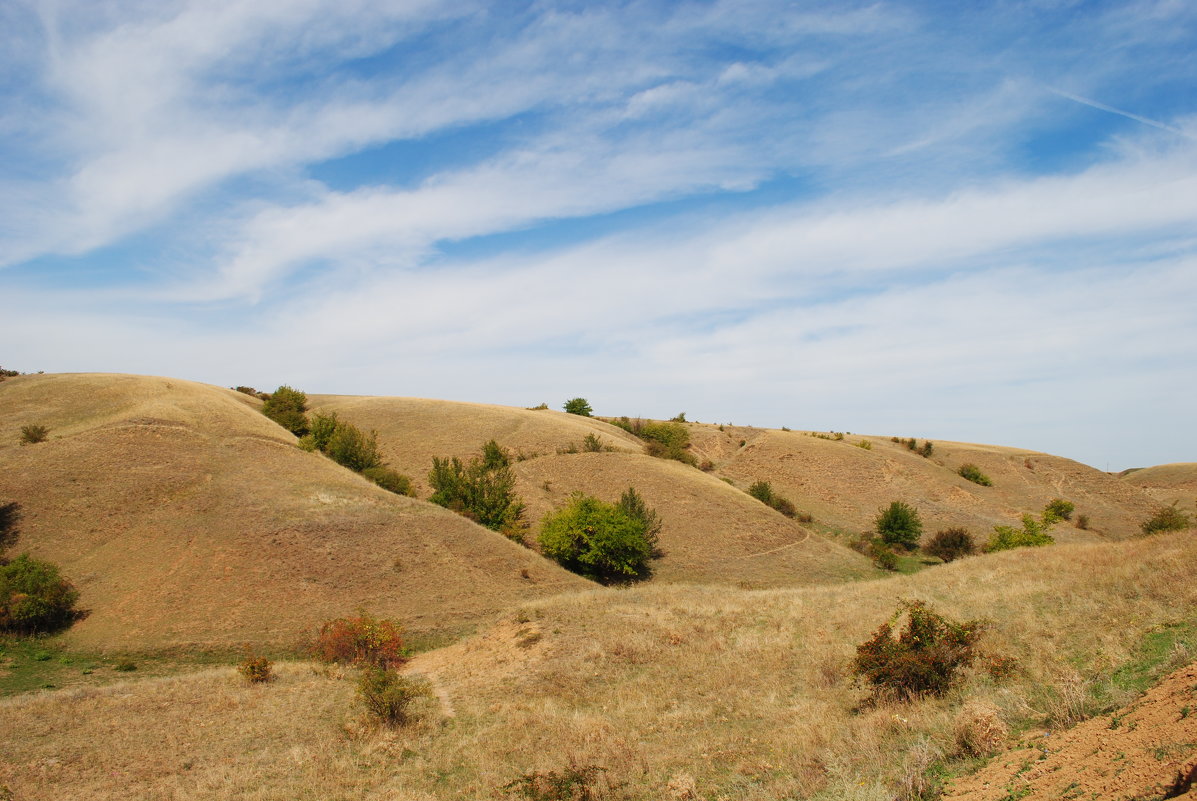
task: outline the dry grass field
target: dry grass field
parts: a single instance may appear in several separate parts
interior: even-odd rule
[[[509,448],[534,541],[540,519],[579,490],[611,502],[633,485],[664,521],[650,581],[606,589],[568,573],[535,552],[423,500],[391,495],[319,454],[299,450],[295,438],[259,413],[260,400],[228,390],[174,379],[86,374],[16,377],[0,383],[0,501],[22,504],[20,550],[54,561],[78,584],[89,615],[52,642],[78,652],[227,650],[246,642],[279,654],[320,621],[364,607],[449,644],[418,654],[405,669],[431,686],[411,726],[389,730],[369,721],[355,701],[352,673],[297,661],[280,663],[276,682],[250,687],[228,666],[121,681],[78,676],[68,688],[0,698],[0,799],[374,799],[417,800],[518,798],[503,787],[530,773],[577,769],[590,776],[591,800],[932,799],[945,774],[967,774],[994,754],[1128,703],[1160,677],[1197,659],[1197,536],[1191,531],[1141,538],[1138,524],[1172,492],[1191,496],[1192,465],[1165,466],[1114,477],[1059,457],[1008,448],[937,442],[930,460],[885,437],[818,438],[805,433],[689,423],[693,452],[711,471],[646,456],[640,441],[608,423],[554,412],[402,398],[311,397],[312,405],[377,434],[386,459],[427,493],[426,476],[434,456],[471,457],[490,438]],[[999,680],[976,667],[945,697],[862,706],[867,694],[849,675],[853,653],[903,600],[922,600],[955,620],[985,619],[984,652],[1017,660],[1012,676]],[[1058,496],[1091,518],[1090,531],[1058,523],[1055,546],[972,557],[907,576],[881,572],[841,542],[870,526],[879,507],[901,498],[921,509],[927,531],[965,525],[979,538]],[[742,491],[760,479],[816,518],[809,526],[781,516]],[[995,486],[978,487],[955,474],[961,463],[977,464]],[[47,442],[20,445],[22,426],[48,426]],[[1186,729],[1139,749],[1182,748]],[[1090,801],[1134,797],[1096,789],[1085,787]],[[592,433],[606,450],[576,453]],[[1050,785],[1052,797],[1075,797],[1066,782]]]
[[[990,747],[1002,747],[1008,730],[1067,725],[1104,704],[1123,704],[1135,695],[1109,679],[1141,656],[1145,636],[1197,625],[1197,584],[1191,581],[1197,538],[1185,533],[1120,543],[1064,546],[971,559],[909,577],[818,587],[749,591],[726,587],[656,585],[628,590],[601,589],[525,603],[473,638],[417,657],[407,669],[432,681],[439,694],[425,701],[415,726],[392,731],[371,726],[354,705],[349,681],[303,664],[284,665],[279,682],[247,688],[230,668],[114,686],[27,695],[0,701],[0,782],[21,799],[458,799],[504,799],[502,787],[523,773],[592,765],[604,767],[599,784],[616,787],[600,798],[655,799],[910,799],[926,788],[925,769],[942,759],[967,759],[965,744],[981,722]],[[979,671],[945,698],[854,711],[864,694],[846,674],[853,647],[890,614],[900,598],[920,598],[956,618],[986,617],[992,622],[983,646],[1020,660],[1017,675],[999,684]],[[1163,673],[1196,656],[1193,638],[1168,647],[1155,669]]]
[[[1128,471],[1122,473],[1122,480],[1142,490],[1154,498],[1162,505],[1176,503],[1177,507],[1191,513],[1197,511],[1197,463],[1175,463]]]

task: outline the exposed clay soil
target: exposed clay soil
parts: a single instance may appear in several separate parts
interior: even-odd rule
[[[944,795],[944,801],[987,801],[995,799],[1114,801],[1180,798],[1197,799],[1194,783],[1197,778],[1197,662],[1170,675],[1133,704],[1114,713],[1095,718],[1064,732],[1041,733],[1024,741],[1023,747],[1002,754],[978,773],[957,780]]]

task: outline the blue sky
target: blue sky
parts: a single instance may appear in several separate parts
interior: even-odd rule
[[[597,412],[801,428],[985,442],[1049,451],[1110,470],[1197,458],[1197,5],[1181,0],[1130,2],[550,2],[225,0],[17,0],[0,5],[0,325],[4,367],[26,370],[136,372],[271,389],[284,382],[313,392],[409,395],[529,406],[583,395]]]

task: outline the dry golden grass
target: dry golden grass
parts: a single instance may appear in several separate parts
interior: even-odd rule
[[[941,756],[963,752],[958,732],[989,708],[988,729],[1058,717],[1075,682],[1125,662],[1145,633],[1168,623],[1197,620],[1197,584],[1191,580],[1197,542],[1189,533],[1126,542],[1065,546],[972,558],[913,576],[831,586],[756,591],[664,584],[625,590],[597,590],[530,602],[477,636],[416,658],[408,669],[432,679],[441,698],[429,700],[416,727],[391,733],[365,727],[350,700],[349,684],[314,675],[302,666],[284,666],[278,684],[252,688],[239,686],[231,670],[89,691],[65,691],[0,701],[0,739],[5,745],[0,777],[20,798],[492,799],[505,797],[499,788],[523,772],[600,764],[611,782],[626,785],[612,797],[655,799],[685,792],[702,799],[887,799],[924,788],[923,768]],[[919,598],[957,619],[985,616],[994,622],[985,647],[1020,658],[1021,672],[1003,685],[978,672],[947,698],[852,712],[864,693],[845,674],[854,646],[891,614],[899,598]]]
[[[652,562],[654,582],[732,583],[749,588],[778,587],[849,580],[880,575],[866,558],[807,529],[715,477],[678,462],[632,453],[581,453],[538,458],[515,464],[519,493],[528,505],[528,519],[538,521],[551,511],[566,504],[572,492],[583,492],[612,503],[631,485],[660,516],[663,524],[659,542],[663,555]]]
[[[951,442],[936,442],[932,458],[925,458],[886,437],[850,435],[843,442],[816,438],[805,432],[765,430],[720,432],[712,426],[692,426],[692,431],[705,428],[704,448],[711,441],[747,440],[722,461],[715,460],[717,475],[731,478],[741,487],[758,480],[768,480],[776,491],[815,516],[815,520],[853,533],[870,529],[878,509],[895,500],[904,500],[920,509],[926,534],[950,527],[964,527],[983,540],[995,525],[1012,525],[1024,512],[1039,512],[1051,498],[1061,497],[1074,501],[1077,513],[1088,515],[1091,532],[1080,531],[1068,523],[1057,525],[1052,533],[1059,542],[1095,541],[1102,536],[1116,539],[1139,535],[1138,523],[1157,505],[1147,493],[1113,476],[1067,459],[1026,450]],[[957,475],[960,465],[974,463],[994,482],[992,487],[979,486]],[[867,450],[854,445],[864,439],[873,445]]]
[[[292,436],[255,411],[256,401],[232,391],[170,379],[85,375],[81,376],[25,376],[0,383],[0,498],[21,503],[23,516],[18,548],[58,563],[82,590],[81,605],[92,613],[70,631],[71,641],[89,648],[157,648],[169,646],[228,646],[246,642],[289,644],[319,621],[365,606],[376,614],[401,617],[416,631],[454,630],[521,599],[590,585],[505,538],[438,507],[388,493],[320,455],[299,451]],[[14,433],[34,418],[51,427],[49,441],[21,447]]]
[[[1122,474],[1122,480],[1146,492],[1162,505],[1176,503],[1177,507],[1192,513],[1197,510],[1197,463],[1174,463],[1135,470]]]
[[[339,417],[366,431],[377,430],[380,449],[390,466],[413,479],[423,497],[431,492],[426,480],[434,458],[455,456],[464,459],[480,453],[483,443],[493,439],[513,453],[527,456],[550,455],[572,447],[580,450],[587,435],[595,435],[605,447],[618,451],[641,452],[644,448],[640,441],[618,428],[596,419],[550,410],[531,410],[493,405],[412,398],[323,395],[311,395],[308,400],[313,412],[336,412]]]

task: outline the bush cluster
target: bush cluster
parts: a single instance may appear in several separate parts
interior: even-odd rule
[[[939,558],[945,563],[976,553],[976,545],[972,535],[966,530],[962,528],[950,528],[950,529],[938,531],[923,550],[928,554]]]
[[[699,462],[696,457],[687,450],[690,445],[690,436],[688,427],[676,418],[668,422],[647,421],[639,418],[633,419],[626,416],[609,419],[610,423],[644,440],[646,444],[646,452],[654,457],[672,459],[697,467]]]
[[[655,546],[655,529],[659,529],[656,513],[645,506],[633,489],[621,498],[620,504],[609,504],[591,496],[576,492],[565,507],[545,517],[539,537],[539,544],[544,555],[557,561],[565,568],[594,580],[606,583],[647,577]]]
[[[1193,527],[1195,521],[1185,512],[1177,508],[1174,502],[1172,505],[1160,507],[1151,517],[1141,523],[1141,528],[1144,534],[1148,535],[1160,532],[1182,530]]]
[[[601,788],[599,780],[606,769],[600,766],[591,764],[579,765],[571,761],[567,767],[560,771],[536,771],[523,774],[501,788],[507,793],[531,801],[594,801],[610,796],[606,791],[614,787]]]
[[[874,687],[875,692],[889,692],[906,699],[927,695],[942,696],[958,681],[962,671],[977,658],[976,646],[984,627],[982,621],[954,622],[935,612],[922,601],[903,601],[891,619],[880,626],[871,639],[858,646],[851,670],[855,675]],[[905,627],[895,639],[894,624],[904,612],[906,616]]]
[[[961,466],[958,471],[959,475],[967,480],[979,485],[988,487],[993,485],[991,479],[983,473],[977,465],[970,463]]]
[[[880,509],[874,521],[875,531],[886,545],[911,550],[917,547],[922,533],[922,523],[917,509],[901,501],[894,501],[887,507]]]
[[[748,494],[789,518],[794,518],[798,513],[794,503],[774,492],[769,481],[757,481],[748,488]]]
[[[273,668],[273,662],[266,657],[256,655],[248,651],[238,667],[238,671],[249,684],[268,683],[274,679]]]
[[[322,624],[310,646],[313,657],[327,663],[336,663],[351,666],[385,668],[401,665],[407,658],[403,643],[403,631],[401,625],[393,620],[376,618],[360,609],[356,616],[331,620]]]
[[[299,445],[304,450],[321,452],[339,464],[362,475],[384,489],[404,496],[414,496],[415,492],[410,479],[385,466],[377,442],[377,433],[372,430],[368,436],[355,426],[339,419],[335,412],[327,413],[317,413],[310,422],[307,433],[300,438]]]
[[[1051,525],[1058,522],[1070,520],[1075,509],[1075,505],[1071,502],[1061,498],[1053,498],[1045,507],[1041,515],[1041,519],[1044,525]]]
[[[300,438],[308,433],[307,404],[307,395],[286,385],[280,387],[265,399],[261,411],[268,417]]]
[[[430,501],[463,515],[488,528],[500,532],[513,539],[521,540],[526,528],[523,518],[524,504],[514,493],[515,477],[510,468],[510,455],[492,439],[483,446],[483,455],[464,463],[458,458],[434,458],[428,481],[433,489]]]
[[[23,426],[21,430],[21,444],[35,444],[43,442],[48,438],[49,429],[45,425],[34,424]]]

